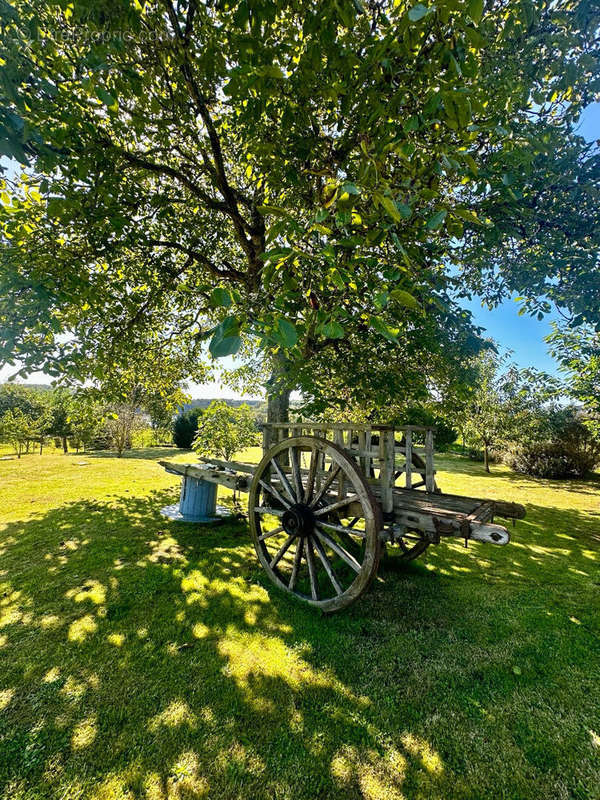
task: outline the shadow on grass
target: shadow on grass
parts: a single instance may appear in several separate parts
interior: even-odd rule
[[[198,458],[197,454],[192,450],[181,449],[174,446],[165,445],[146,448],[136,448],[124,451],[120,457],[116,451],[108,451],[104,450],[87,452],[78,454],[70,453],[69,455],[96,459],[113,458],[120,458],[124,460],[130,459],[153,460],[165,459],[180,454],[188,454],[191,461],[196,462]]]
[[[4,662],[0,692],[0,779],[7,797],[45,796],[193,798],[198,797],[359,798],[554,797],[575,787],[574,780],[594,781],[590,758],[580,734],[592,688],[573,680],[557,693],[568,669],[590,673],[586,626],[568,623],[563,607],[550,603],[549,617],[535,578],[542,549],[552,578],[571,563],[584,572],[588,541],[570,539],[568,556],[542,528],[548,509],[534,509],[524,533],[529,545],[518,550],[442,545],[424,562],[397,568],[393,558],[386,560],[371,592],[344,614],[325,618],[271,587],[256,561],[245,522],[214,528],[165,522],[158,510],[176,498],[173,490],[136,498],[72,503],[24,522],[9,523],[0,534],[0,657]],[[568,607],[583,618],[582,576],[576,576]],[[562,528],[589,533],[589,521],[560,511]],[[564,713],[577,709],[577,724],[571,729]],[[521,606],[514,608],[514,589],[521,593]],[[577,758],[577,779],[570,763]]]

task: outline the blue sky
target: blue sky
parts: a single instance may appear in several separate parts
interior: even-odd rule
[[[513,360],[520,366],[533,366],[544,371],[556,373],[556,364],[548,353],[544,338],[551,330],[551,322],[556,316],[550,315],[541,321],[525,315],[519,316],[519,307],[516,302],[509,300],[492,310],[483,307],[478,299],[474,298],[471,302],[466,304],[473,314],[475,322],[486,330],[487,335],[498,341],[503,347],[513,351]],[[600,103],[594,103],[585,110],[577,127],[578,132],[589,141],[600,138]],[[195,397],[232,397],[236,396],[231,390],[222,388],[219,384],[211,383],[202,385],[194,385],[190,387]],[[0,381],[5,380],[12,371],[11,367],[0,367]],[[49,382],[42,373],[30,376],[29,381]]]

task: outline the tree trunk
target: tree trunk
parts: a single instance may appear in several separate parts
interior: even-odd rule
[[[484,464],[485,470],[486,472],[490,473],[489,460],[489,455],[488,446],[487,442],[485,443],[484,444]]]
[[[288,362],[283,354],[278,353],[275,357],[271,374],[267,388],[267,423],[289,422],[289,404],[291,391],[288,381]]]
[[[66,455],[68,452],[68,448],[67,437],[63,435],[62,440],[63,451]]]

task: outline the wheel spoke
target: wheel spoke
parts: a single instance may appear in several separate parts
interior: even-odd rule
[[[335,470],[332,471],[329,476],[325,482],[321,487],[314,499],[310,502],[310,507],[313,508],[315,507],[321,498],[327,491],[336,478],[342,468],[338,465]]]
[[[326,572],[338,596],[343,593],[343,589],[338,580],[328,559],[321,543],[316,537],[314,540],[314,546]]]
[[[293,504],[297,503],[297,498],[294,493],[285,473],[283,471],[275,458],[273,458],[271,462],[274,467],[285,490],[289,496]]]
[[[259,538],[260,541],[264,541],[266,539],[276,535],[282,532],[285,529],[281,526],[280,526],[275,529],[271,531],[266,532],[260,535]]]
[[[349,526],[345,526],[328,522],[324,520],[319,520],[318,523],[319,526],[324,526],[328,528],[342,533],[346,533],[351,534],[360,538],[365,538],[365,533],[359,530],[355,530]]]
[[[290,509],[291,505],[288,501],[284,499],[282,495],[273,487],[261,479],[259,481],[260,485],[280,502],[285,508]]]
[[[298,460],[298,451],[293,447],[289,449],[292,472],[296,493],[297,503],[304,503],[304,494],[301,479],[301,475]]]
[[[280,548],[276,555],[273,558],[270,563],[270,567],[273,569],[277,565],[292,543],[296,537],[292,533]]]
[[[331,538],[325,531],[319,530],[315,530],[316,534],[322,542],[328,546],[339,556],[356,572],[360,572],[361,566],[356,559]],[[317,523],[317,529],[321,528],[322,523]]]
[[[260,514],[266,514],[278,517],[282,517],[285,512],[284,510],[272,508],[273,507],[259,506],[255,506],[254,511]]]
[[[304,540],[302,537],[298,537],[292,572],[289,581],[288,587],[292,592],[295,587],[301,563],[304,546]]]
[[[310,504],[313,495],[315,478],[318,464],[318,455],[317,451],[314,447],[311,451],[311,458],[305,493],[305,503]]]
[[[318,600],[317,582],[316,575],[316,567],[314,559],[314,554],[310,538],[306,538],[306,558],[308,566],[311,590],[311,595],[313,600]]]
[[[327,506],[320,508],[313,513],[317,517],[335,510],[346,506],[351,503],[359,500],[358,495],[354,494],[355,495],[350,495]]]

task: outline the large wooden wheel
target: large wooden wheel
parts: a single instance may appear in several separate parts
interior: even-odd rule
[[[327,440],[310,436],[302,436],[283,440],[268,450],[255,471],[249,495],[249,516],[251,532],[258,558],[273,583],[302,601],[326,612],[333,612],[346,607],[363,593],[376,573],[381,549],[379,535],[382,525],[380,507],[364,476],[350,456],[342,448]]]

